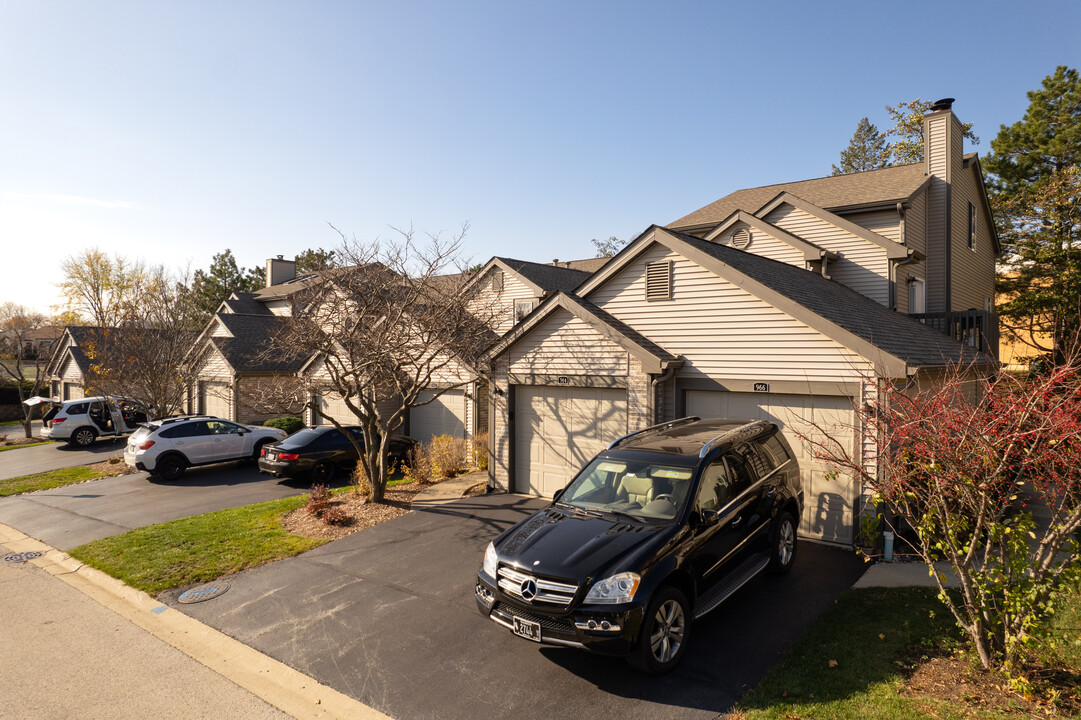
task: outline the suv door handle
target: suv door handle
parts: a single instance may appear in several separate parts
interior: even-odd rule
[[[737,528],[741,523],[743,519],[742,514],[733,520],[730,524],[730,528]]]

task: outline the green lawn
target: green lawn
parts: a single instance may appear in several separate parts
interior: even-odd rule
[[[0,447],[0,452],[1,452],[23,448],[33,447],[41,445],[50,444],[54,443],[56,441],[46,440],[42,440],[38,442],[28,443],[18,445],[4,446]]]
[[[326,540],[307,538],[287,533],[279,519],[287,512],[307,504],[306,495],[213,512],[145,527],[83,545],[69,552],[77,559],[122,580],[132,586],[150,593],[190,584],[205,582],[251,567],[299,554],[325,543]]]
[[[926,657],[961,648],[961,635],[951,615],[936,598],[936,591],[929,588],[870,588],[850,591],[840,598],[779,661],[760,684],[741,699],[733,716],[742,720],[786,719],[790,718],[831,719],[863,718],[889,720],[908,718],[1005,718],[1017,715],[980,709],[960,703],[926,697],[903,697],[897,693],[904,687],[906,668]],[[1046,655],[1081,672],[1081,589],[1077,590],[1055,619],[1056,633],[1063,641],[1062,646]]]
[[[98,471],[85,466],[81,466],[14,478],[0,480],[0,497],[63,486],[101,478],[108,477],[109,473]]]

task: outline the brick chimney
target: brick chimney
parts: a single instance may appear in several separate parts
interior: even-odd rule
[[[296,264],[295,260],[285,260],[282,255],[278,255],[277,258],[271,258],[266,261],[266,287],[268,287],[290,281],[296,278]]]

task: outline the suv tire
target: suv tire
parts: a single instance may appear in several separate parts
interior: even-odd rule
[[[790,570],[794,561],[796,550],[796,522],[791,512],[785,511],[776,520],[770,534],[770,558],[769,571],[775,574],[784,574]]]
[[[188,464],[183,457],[177,454],[168,454],[159,458],[155,467],[154,473],[166,481],[172,481],[177,479],[182,476]]]
[[[639,633],[638,646],[628,660],[632,667],[649,674],[661,674],[669,672],[677,665],[686,649],[691,620],[688,602],[683,592],[673,586],[663,586],[658,590],[649,604]]]
[[[90,446],[96,438],[97,434],[92,428],[84,427],[76,430],[71,437],[69,441],[71,445],[84,448]]]
[[[250,459],[254,462],[258,462],[264,447],[272,441],[268,439],[257,442],[254,448],[253,453]]]

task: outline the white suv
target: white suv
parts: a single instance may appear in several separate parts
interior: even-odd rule
[[[207,416],[182,416],[148,422],[131,435],[125,453],[125,462],[130,466],[168,480],[174,480],[180,477],[187,467],[226,461],[258,458],[264,445],[284,439],[287,434],[282,430],[270,427],[243,425],[219,418]]]
[[[131,398],[112,396],[100,396],[63,401],[53,400],[36,396],[23,402],[27,405],[50,404],[43,417],[42,438],[54,440],[65,440],[74,446],[87,447],[100,437],[119,437],[132,432],[149,419],[153,407]]]

